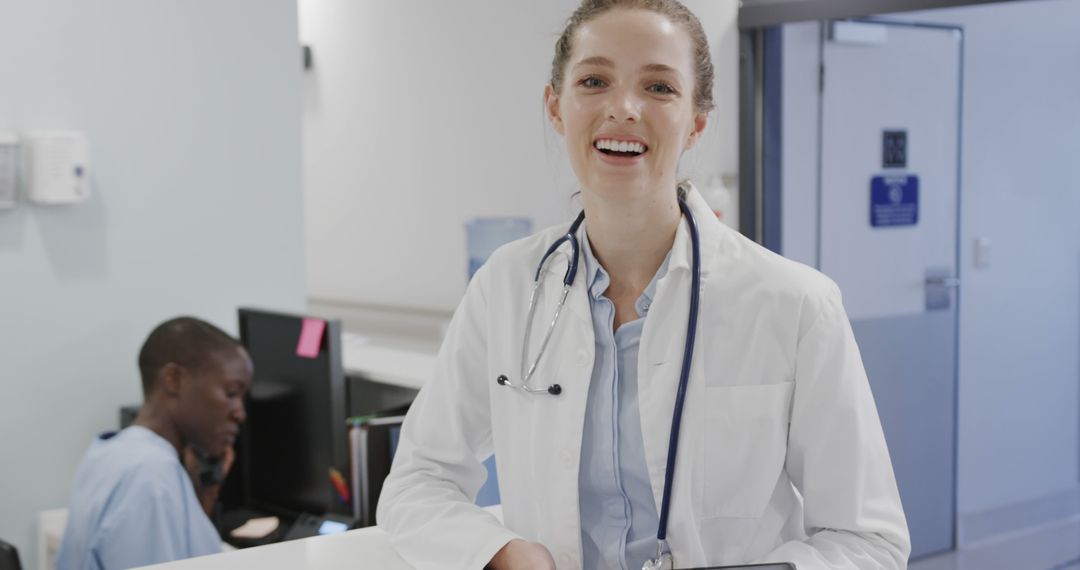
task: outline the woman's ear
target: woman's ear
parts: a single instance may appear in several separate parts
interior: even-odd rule
[[[544,90],[544,102],[546,113],[556,132],[561,135],[564,135],[564,126],[562,120],[558,94],[555,91],[551,84],[546,84]]]
[[[695,114],[693,130],[690,133],[686,144],[683,151],[688,150],[695,146],[707,124],[708,114],[706,113],[699,113]]]

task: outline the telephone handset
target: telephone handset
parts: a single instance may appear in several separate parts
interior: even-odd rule
[[[198,462],[197,480],[200,487],[206,487],[220,485],[224,482],[225,477],[224,464],[225,460],[224,456],[216,457],[212,457],[206,454],[197,448],[192,447]]]

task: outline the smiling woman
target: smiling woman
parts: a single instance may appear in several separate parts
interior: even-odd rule
[[[500,248],[476,274],[448,329],[435,376],[423,387],[404,424],[392,471],[384,485],[376,516],[404,558],[418,568],[673,568],[763,561],[796,563],[799,568],[903,568],[911,547],[876,409],[835,283],[810,268],[782,259],[721,224],[690,182],[676,178],[680,159],[700,141],[713,106],[710,52],[698,19],[676,0],[584,0],[557,43],[551,78],[543,93],[547,118],[564,141],[585,208],[572,225],[562,224]],[[495,451],[505,525],[472,504],[485,473],[480,461]]]

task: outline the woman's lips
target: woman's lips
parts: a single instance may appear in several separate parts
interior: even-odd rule
[[[647,154],[648,150],[642,153],[632,156],[620,156],[606,153],[594,147],[593,146],[593,151],[599,158],[603,162],[616,166],[629,166],[637,164],[642,161]]]

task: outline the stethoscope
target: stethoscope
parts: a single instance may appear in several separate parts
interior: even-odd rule
[[[530,385],[530,381],[547,346],[569,293],[577,272],[580,249],[576,234],[586,215],[583,210],[568,229],[567,233],[552,243],[543,256],[536,270],[522,348],[520,384],[513,383],[504,375],[499,375],[496,380],[499,385],[514,388],[529,394],[545,394],[556,396],[562,394],[562,387],[557,383],[544,388],[535,388]],[[695,218],[685,201],[687,189],[681,183],[678,188],[678,200],[679,206],[689,226],[692,245],[692,280],[686,341],[670,434],[661,509],[659,515],[656,557],[645,562],[642,570],[671,570],[673,562],[666,540],[667,523],[682,411],[691,367],[694,346],[699,304],[700,274],[700,240]],[[541,285],[540,277],[547,261],[563,243],[570,243],[571,255],[563,280],[563,289],[552,318],[536,356],[526,368],[529,361],[527,352]]]

